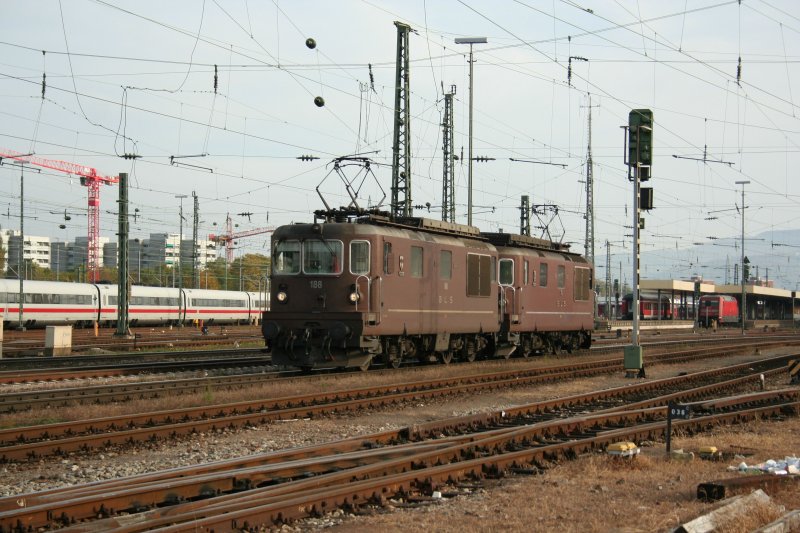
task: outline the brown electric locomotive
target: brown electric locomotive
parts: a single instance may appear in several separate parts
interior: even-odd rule
[[[557,350],[588,347],[591,341],[593,299],[591,266],[581,257],[556,244],[530,237],[480,233],[477,228],[422,218],[408,218],[398,221],[374,212],[316,212],[316,223],[281,226],[272,235],[271,310],[264,314],[262,330],[275,364],[302,368],[359,367],[365,370],[374,360],[395,367],[408,360],[449,362],[456,358],[471,361],[480,356],[509,356],[516,351],[525,355],[537,350]]]

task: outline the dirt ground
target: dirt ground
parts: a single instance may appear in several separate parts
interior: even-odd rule
[[[444,498],[415,502],[390,501],[384,508],[365,508],[354,514],[341,511],[277,528],[284,531],[379,532],[433,531],[438,532],[526,531],[539,532],[667,532],[686,521],[709,512],[718,505],[696,500],[698,483],[742,475],[734,470],[742,461],[749,465],[800,455],[800,418],[792,417],[780,422],[761,422],[715,429],[696,435],[676,435],[671,446],[693,452],[710,444],[731,455],[719,463],[695,459],[690,462],[667,460],[664,442],[640,443],[642,453],[632,460],[620,460],[598,453],[553,465],[539,475],[517,476],[440,488]],[[142,444],[129,449],[45,459],[33,464],[0,464],[0,492],[10,495],[110,478],[329,441],[442,418],[500,409],[555,397],[630,384],[620,373],[545,385],[522,387],[418,402],[332,417],[286,421],[261,427],[199,435],[170,442]],[[376,378],[374,374],[355,374],[344,377],[332,377],[301,385],[270,385],[269,390],[249,389],[230,393],[215,392],[207,397],[185,397],[135,403],[119,410],[141,412],[160,407],[166,401],[173,406],[234,401],[243,397],[274,397],[305,392],[306,388],[325,390],[373,385],[378,381],[408,380],[408,375]],[[748,519],[720,526],[717,530],[732,533],[751,531],[789,510],[800,509],[800,482],[787,489],[770,494],[774,505],[752,509]],[[753,354],[648,368],[648,379],[657,379],[755,359]],[[423,367],[413,372],[422,379],[442,374],[493,370],[494,366],[506,368],[557,364],[546,360],[494,362],[471,368]],[[28,421],[37,417],[86,418],[86,407],[56,409],[46,413],[24,413]],[[770,388],[787,387],[786,375],[767,380]],[[115,413],[116,408],[89,408],[95,417]]]
[[[744,451],[749,448],[755,454],[717,462],[695,459],[691,462],[668,460],[663,442],[644,448],[638,458],[621,460],[600,454],[581,457],[550,468],[543,475],[515,477],[494,481],[468,495],[462,495],[409,509],[388,508],[367,516],[348,516],[339,524],[327,530],[334,532],[367,531],[395,532],[426,531],[481,532],[485,531],[576,532],[667,532],[687,521],[711,511],[720,504],[697,501],[696,492],[698,483],[744,475],[728,470],[742,462],[754,465],[767,460],[800,455],[800,419],[792,418],[783,422],[755,423],[740,427],[722,428],[696,436],[680,436],[673,439],[673,449],[697,450],[702,446],[713,445],[722,450]],[[749,532],[792,509],[800,509],[800,482],[788,489],[769,493],[774,506],[752,509],[747,519],[721,525],[716,531],[730,533]],[[298,528],[306,531],[320,528],[312,523]]]

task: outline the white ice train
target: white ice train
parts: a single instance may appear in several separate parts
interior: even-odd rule
[[[268,308],[269,293],[169,288],[132,285],[129,303],[129,318],[131,325],[162,325],[193,322],[202,320],[204,324],[242,324],[255,323]],[[117,285],[43,281],[23,281],[22,324],[28,327],[63,324],[73,324],[79,327],[92,325],[96,322],[102,326],[114,326],[117,320]],[[0,311],[6,329],[20,325],[19,312],[19,281],[14,279],[0,279]]]

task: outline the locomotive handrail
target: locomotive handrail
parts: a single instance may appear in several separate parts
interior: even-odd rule
[[[512,285],[498,284],[499,288],[501,292],[501,296],[502,310],[503,314],[514,314],[519,315],[519,313],[515,313],[519,298],[516,297],[517,288]],[[511,311],[511,313],[507,313],[507,307],[508,299],[506,296],[506,291],[510,289],[512,291],[512,295],[514,304],[514,307]]]
[[[375,324],[381,324],[381,310],[383,306],[382,303],[383,303],[382,284],[383,280],[381,276],[377,276],[374,281],[378,281],[378,301],[377,310],[375,314],[376,318]]]
[[[367,311],[366,309],[367,317],[367,321],[371,308],[371,281],[368,275],[363,274],[356,277],[355,281],[356,291],[360,290],[359,289],[359,283],[362,278],[366,279],[367,287]],[[360,298],[357,298],[355,302],[355,310],[358,311],[358,305],[360,301]]]

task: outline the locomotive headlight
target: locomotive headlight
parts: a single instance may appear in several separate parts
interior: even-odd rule
[[[348,296],[350,303],[355,304],[359,301],[360,297],[356,283],[350,286],[351,291]]]
[[[276,294],[276,297],[279,303],[286,303],[288,300],[288,295],[285,291],[281,291]]]

